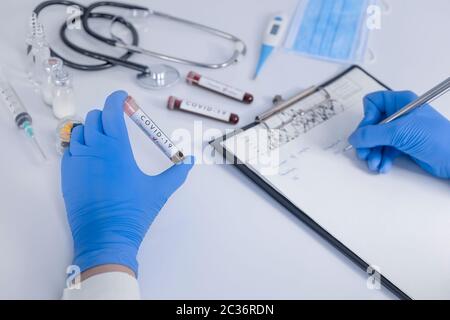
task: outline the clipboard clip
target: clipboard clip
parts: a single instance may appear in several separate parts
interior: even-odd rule
[[[289,107],[310,95],[316,92],[320,89],[318,86],[311,86],[292,97],[287,100],[284,100],[281,95],[276,95],[273,100],[274,107],[263,113],[255,118],[256,122],[260,123],[264,121],[275,114]]]

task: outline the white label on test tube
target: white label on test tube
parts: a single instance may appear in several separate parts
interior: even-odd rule
[[[187,83],[193,85],[212,91],[242,102],[248,104],[252,103],[254,99],[253,95],[249,93],[210,78],[201,75],[193,71],[190,71],[186,78]]]
[[[186,100],[182,100],[180,107],[181,110],[183,110],[194,113],[199,114],[227,122],[231,121],[230,120],[231,113],[211,106],[207,106],[190,101]]]
[[[230,86],[222,83],[218,81],[202,76],[198,82],[200,86],[207,88],[214,91],[219,92],[228,96],[230,96],[238,100],[243,100],[244,98],[245,93],[244,91]]]
[[[124,108],[125,112],[144,132],[160,149],[161,151],[175,163],[182,161],[184,159],[184,155],[166,135],[162,131],[137,104],[131,96],[128,96],[125,101]]]
[[[215,107],[203,105],[201,104],[186,100],[182,100],[173,96],[170,96],[168,102],[167,107],[172,110],[180,110],[204,116],[229,123],[236,124],[238,123],[239,119],[238,115]]]

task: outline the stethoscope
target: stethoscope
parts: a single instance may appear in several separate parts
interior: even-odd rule
[[[88,6],[84,6],[72,1],[64,0],[52,0],[41,2],[34,10],[37,16],[46,7],[56,5],[73,6],[79,8],[83,29],[91,36],[109,45],[127,50],[126,54],[116,57],[86,49],[70,41],[67,35],[68,23],[64,22],[59,33],[64,44],[76,52],[104,62],[97,64],[82,64],[71,61],[51,49],[52,55],[60,58],[68,66],[79,70],[92,71],[103,70],[118,65],[135,70],[139,72],[136,77],[139,84],[144,87],[150,89],[166,88],[177,82],[180,77],[178,70],[166,64],[160,64],[149,66],[127,60],[135,53],[142,54],[167,61],[212,69],[225,68],[237,62],[240,57],[246,55],[246,45],[242,40],[231,34],[194,22],[149,9],[145,7],[123,3],[107,1],[96,2]],[[121,16],[114,15],[109,13],[93,12],[95,8],[107,6],[142,12],[147,15],[152,15],[186,25],[227,40],[234,44],[234,51],[228,59],[219,63],[205,63],[172,56],[148,50],[139,46],[139,35],[134,25]],[[89,24],[89,19],[102,19],[110,21],[110,28],[111,38],[105,37],[92,29]],[[112,26],[118,22],[130,32],[131,40],[128,44],[119,36],[112,32]]]

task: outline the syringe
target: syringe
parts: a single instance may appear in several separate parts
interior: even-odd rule
[[[44,160],[47,159],[45,154],[38,142],[36,138],[32,124],[32,119],[30,115],[25,108],[12,86],[6,78],[4,74],[0,74],[0,95],[3,103],[11,113],[14,121],[18,128],[22,129],[25,133],[26,137],[30,139],[37,150]]]

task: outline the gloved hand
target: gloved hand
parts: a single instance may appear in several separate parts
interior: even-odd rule
[[[397,92],[386,91],[372,93],[364,98],[364,118],[355,132],[350,136],[349,141],[356,149],[359,159],[367,161],[370,170],[381,173],[386,173],[391,169],[394,159],[403,153],[407,155],[422,168],[436,177],[450,179],[450,121],[430,106],[425,105],[387,124],[377,125],[381,121],[417,98],[415,94],[409,91]]]
[[[73,130],[69,149],[65,153],[62,160],[62,190],[74,244],[74,264],[79,266],[82,272],[93,267],[106,264],[119,264],[129,267],[137,275],[138,264],[136,258],[139,247],[150,225],[167,200],[183,183],[193,165],[193,158],[189,157],[181,164],[174,165],[159,175],[151,176],[144,174],[138,167],[133,156],[124,119],[123,105],[128,93],[121,91],[116,91],[107,98],[103,111],[93,110],[89,112],[84,125],[77,126]]]

